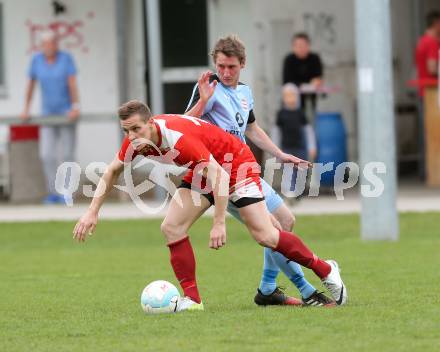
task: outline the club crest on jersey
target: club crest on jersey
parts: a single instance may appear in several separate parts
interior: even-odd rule
[[[241,104],[241,106],[244,111],[248,111],[249,107],[248,106],[247,100],[244,98],[242,98],[240,102]]]

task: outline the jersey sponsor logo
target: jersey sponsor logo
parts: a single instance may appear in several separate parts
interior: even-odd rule
[[[242,132],[238,130],[234,129],[235,130],[226,130],[227,133],[228,131],[228,133],[238,137],[240,140],[245,141],[245,138]]]
[[[240,126],[238,127],[242,127],[244,124],[244,120],[239,112],[237,112],[235,116],[237,123]]]

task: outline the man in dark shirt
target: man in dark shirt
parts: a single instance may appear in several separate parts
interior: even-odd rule
[[[311,102],[313,115],[316,108],[316,93],[313,91],[320,87],[322,83],[323,69],[319,55],[310,51],[310,39],[306,33],[296,33],[292,40],[292,52],[285,57],[283,67],[283,84],[288,83],[293,83],[303,91],[301,95],[301,107],[304,112],[307,102]],[[308,90],[310,92],[304,92],[304,90]]]

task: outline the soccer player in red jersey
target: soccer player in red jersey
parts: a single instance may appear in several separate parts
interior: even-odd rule
[[[227,203],[230,199],[239,209],[240,215],[252,236],[261,245],[278,251],[288,258],[312,270],[329,290],[337,304],[344,304],[347,299],[347,291],[340,276],[337,264],[331,260],[325,261],[316,256],[297,235],[275,228],[265,205],[260,182],[260,168],[248,146],[218,127],[196,118],[182,115],[160,115],[152,117],[149,108],[143,103],[136,101],[130,101],[119,108],[120,123],[126,135],[121,150],[109,166],[99,182],[95,195],[88,210],[77,223],[73,231],[74,237],[79,241],[85,241],[87,235],[92,233],[97,225],[99,209],[126,164],[138,155],[154,158],[163,163],[171,163],[191,169],[195,174],[200,175],[212,191],[215,202],[213,224],[210,233],[209,247],[217,250],[226,244],[226,234],[225,219]],[[179,218],[179,226],[164,229],[165,219],[161,228],[166,238],[170,253],[171,265],[184,293],[178,304],[177,310],[202,310],[203,306],[196,282],[196,262],[188,234],[189,227],[205,212],[207,199],[201,196],[197,203],[189,193],[176,194],[181,197],[180,202],[172,202],[173,206],[168,209],[167,217]]]

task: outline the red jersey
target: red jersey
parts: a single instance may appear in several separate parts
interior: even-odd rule
[[[439,59],[440,41],[428,34],[424,34],[419,40],[416,47],[415,54],[415,59],[417,70],[417,78],[420,80],[430,78],[437,78],[428,72],[427,65],[428,60],[434,60],[438,62]],[[419,91],[419,95],[422,96],[424,95],[424,88],[420,86]]]
[[[203,120],[189,116],[181,115],[158,115],[151,118],[149,122],[154,124],[157,130],[159,138],[156,148],[150,148],[143,156],[147,157],[156,156],[161,163],[172,163],[194,170],[199,164],[208,162],[212,157],[229,173],[231,192],[236,184],[247,184],[253,181],[260,187],[259,177],[260,173],[259,167],[249,147],[237,138],[222,129]],[[119,160],[123,162],[131,162],[139,153],[132,148],[129,140],[126,136],[118,155]]]

